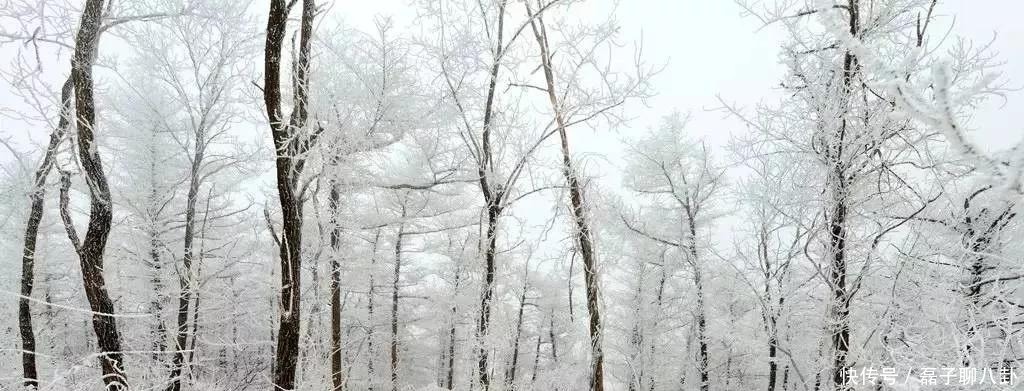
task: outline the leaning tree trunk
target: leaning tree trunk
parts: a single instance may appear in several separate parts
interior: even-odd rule
[[[72,91],[73,87],[72,79],[68,78],[63,85],[61,92],[61,111],[57,127],[51,133],[49,143],[39,167],[35,173],[32,191],[30,194],[31,204],[25,231],[22,264],[22,271],[21,288],[19,302],[19,328],[22,341],[22,358],[24,386],[34,389],[38,386],[38,376],[35,353],[35,336],[31,318],[30,301],[34,284],[34,266],[38,233],[42,218],[45,198],[45,186],[46,178],[54,165],[58,147],[67,132],[70,124]]]
[[[304,165],[303,156],[315,142],[315,136],[304,136],[298,132],[305,128],[308,115],[307,106],[308,72],[313,18],[316,10],[314,0],[304,0],[300,25],[300,39],[298,57],[294,67],[293,110],[289,119],[285,121],[281,106],[280,63],[283,43],[290,6],[283,0],[273,0],[270,5],[265,46],[264,73],[265,78],[263,92],[275,150],[275,162],[278,196],[282,214],[282,233],[279,239],[279,250],[281,277],[281,309],[273,370],[273,390],[294,390],[299,348],[299,334],[301,318],[301,257],[302,203],[297,184]]]
[[[583,260],[588,315],[590,315],[589,328],[592,353],[590,390],[595,391],[604,391],[603,370],[602,325],[599,300],[600,296],[596,254],[590,224],[587,218],[582,185],[579,180],[578,173],[574,170],[567,137],[566,120],[556,93],[556,87],[544,21],[538,16],[534,21],[532,12],[527,6],[531,19],[530,23],[541,53],[542,66],[546,84],[546,91],[554,114],[557,131],[559,135],[563,166],[562,170],[568,184],[570,205],[575,227],[578,248]]]
[[[119,332],[117,328],[113,302],[107,292],[103,266],[103,257],[112,222],[112,203],[110,190],[94,138],[95,124],[95,108],[92,73],[92,67],[96,54],[104,4],[103,0],[88,0],[85,6],[80,27],[77,36],[72,68],[78,136],[78,147],[79,159],[87,180],[90,199],[90,216],[87,230],[83,242],[77,243],[77,235],[72,236],[80,261],[86,297],[93,313],[92,322],[100,353],[98,357],[102,368],[103,380],[108,390],[127,390],[127,385]],[[74,226],[69,226],[69,230],[74,230]]]

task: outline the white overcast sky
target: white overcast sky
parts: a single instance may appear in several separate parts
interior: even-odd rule
[[[654,113],[663,114],[675,109],[693,112],[693,131],[711,134],[730,130],[720,121],[721,115],[702,111],[718,106],[716,95],[720,95],[727,100],[752,104],[764,98],[770,98],[784,71],[777,61],[778,46],[785,37],[774,27],[763,28],[758,19],[742,16],[742,9],[731,0],[620,0],[617,15],[623,29],[622,42],[640,41],[642,35],[647,61],[654,63],[667,63],[667,68],[655,80],[658,96],[650,101]],[[948,25],[954,15],[957,22],[954,33],[978,42],[986,42],[998,34],[994,47],[1006,63],[1003,71],[1015,87],[1024,85],[1024,24],[1019,21],[1024,9],[1024,0],[943,0],[938,10],[943,22]],[[342,17],[347,25],[363,28],[371,28],[374,15],[393,15],[398,23],[406,22],[411,16],[407,11],[411,0],[374,0],[370,1],[338,1],[331,7],[331,13]],[[1006,106],[983,114],[976,125],[1021,133],[1024,124],[1010,119],[1024,108],[1024,94],[1018,91],[1011,94]],[[575,6],[579,8],[596,7],[605,8],[610,0],[591,0]]]
[[[637,119],[616,133],[603,132],[593,135],[573,135],[574,148],[581,153],[591,152],[604,156],[610,166],[599,167],[610,174],[609,182],[614,182],[616,154],[621,150],[620,140],[655,123],[662,116],[676,109],[692,113],[688,132],[695,137],[706,137],[711,144],[720,144],[728,139],[728,133],[744,131],[741,125],[718,112],[708,111],[719,106],[717,97],[749,107],[762,100],[771,102],[784,69],[777,63],[779,44],[785,38],[778,29],[771,26],[764,28],[756,18],[743,16],[741,8],[731,0],[623,0],[618,3],[617,15],[622,27],[622,43],[642,42],[648,63],[666,64],[666,69],[653,80],[658,95],[649,101],[649,107],[631,106],[627,115]],[[939,9],[946,26],[956,16],[955,33],[979,42],[986,42],[998,33],[994,47],[1005,62],[1003,73],[1013,87],[1024,85],[1024,24],[1019,23],[1019,16],[1024,10],[1024,0],[946,0]],[[978,113],[971,126],[979,130],[975,136],[984,144],[997,147],[1009,145],[1024,129],[1019,117],[1024,113],[1024,93],[1014,90],[1005,101],[994,101]],[[375,16],[392,15],[399,26],[412,21],[412,0],[376,0],[368,1],[336,0],[332,3],[322,0],[321,4],[330,6],[328,19],[339,18],[352,27],[370,30]],[[32,128],[0,115],[0,137],[16,140],[23,151],[39,145],[50,132]],[[609,8],[612,0],[590,0],[577,5],[574,12],[600,14]],[[7,110],[18,106],[4,84],[0,89],[0,104]],[[9,162],[10,152],[0,147],[0,162]],[[0,53],[8,52],[9,48],[0,48]]]
[[[748,108],[760,101],[772,102],[784,70],[777,60],[780,44],[785,37],[777,27],[764,27],[758,19],[743,15],[743,10],[731,0],[620,0],[617,15],[622,27],[622,42],[642,41],[647,62],[668,65],[653,81],[658,95],[649,101],[649,107],[631,106],[629,116],[637,119],[616,134],[576,135],[572,141],[577,152],[593,152],[603,156],[602,161],[616,161],[615,154],[621,149],[620,140],[655,123],[662,115],[678,110],[692,114],[687,131],[694,137],[705,137],[710,143],[720,145],[728,139],[730,133],[744,131],[742,125],[712,110],[720,106],[717,96]],[[953,33],[981,43],[987,42],[995,36],[994,48],[1005,63],[1002,71],[1012,87],[1024,86],[1024,27],[1019,18],[1024,9],[1023,0],[944,0],[938,9],[942,25],[947,26],[956,19]],[[978,130],[974,135],[982,145],[998,148],[1010,145],[1024,132],[1024,92],[1012,91],[1004,100],[993,100],[978,112],[970,125]],[[332,6],[331,13],[342,18],[347,26],[371,28],[374,15],[391,15],[400,26],[411,19],[409,0],[374,0],[370,1],[338,1]],[[604,12],[611,0],[591,0],[575,6],[577,12]],[[601,167],[612,179],[618,176],[614,167]]]

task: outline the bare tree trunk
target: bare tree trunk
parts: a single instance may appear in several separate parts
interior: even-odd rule
[[[778,340],[776,328],[777,326],[777,320],[773,315],[769,320],[768,352],[768,364],[769,368],[768,379],[768,391],[775,391],[777,374],[777,354]]]
[[[94,138],[95,124],[95,107],[92,74],[92,67],[96,54],[104,4],[103,0],[88,0],[84,9],[80,27],[76,39],[76,45],[72,67],[78,135],[78,146],[79,158],[89,186],[90,204],[90,216],[87,230],[82,242],[77,244],[77,234],[74,241],[80,260],[85,291],[93,315],[92,321],[100,352],[99,358],[103,375],[103,380],[108,390],[127,390],[127,382],[121,349],[120,335],[117,329],[114,307],[106,288],[103,264],[103,257],[112,222],[112,200],[107,180]]]
[[[763,224],[759,234],[758,251],[760,261],[763,266],[764,290],[764,302],[769,304],[763,309],[764,313],[765,329],[767,336],[768,364],[768,382],[767,391],[775,391],[777,379],[778,366],[777,359],[777,350],[779,342],[778,333],[778,319],[784,300],[780,292],[776,300],[771,285],[772,278],[778,278],[781,290],[782,270],[774,267],[769,257],[768,228]],[[778,306],[771,306],[776,302]]]
[[[847,275],[845,255],[846,237],[846,218],[847,208],[844,199],[837,199],[832,207],[829,223],[829,253],[832,259],[830,277],[833,293],[829,325],[831,334],[831,341],[833,353],[833,369],[832,378],[837,391],[843,391],[848,390],[846,377],[847,359],[849,348],[849,303],[846,283]],[[845,185],[840,183],[836,186],[835,192],[845,192]]]
[[[402,260],[401,256],[402,250],[402,244],[405,227],[403,223],[399,228],[396,237],[394,252],[395,260],[392,289],[391,312],[391,332],[390,355],[390,361],[391,381],[392,391],[397,391],[398,387],[398,330],[400,274]],[[402,217],[405,218],[405,208],[403,204],[403,210]]]
[[[180,391],[182,368],[189,365],[185,360],[185,351],[189,336],[189,314],[195,288],[196,278],[193,268],[196,221],[196,206],[200,184],[200,169],[203,162],[205,151],[205,130],[201,127],[195,131],[195,150],[191,162],[185,212],[184,241],[183,270],[179,271],[179,282],[180,290],[178,303],[175,348],[167,391]]]
[[[984,346],[976,346],[986,341],[975,341],[980,326],[971,318],[983,318],[979,312],[986,304],[984,287],[990,283],[999,279],[986,278],[986,272],[996,269],[989,260],[990,254],[999,254],[998,239],[1004,228],[1015,219],[1014,204],[1008,203],[996,210],[986,207],[975,208],[972,204],[976,197],[993,187],[985,186],[973,192],[963,203],[963,219],[956,224],[947,224],[959,228],[961,232],[961,245],[965,254],[970,254],[970,262],[963,268],[967,275],[967,283],[960,291],[969,307],[965,309],[968,319],[962,363],[965,367],[990,365],[980,361],[974,356],[977,352],[984,358]]]
[[[642,305],[643,301],[642,292],[644,271],[640,270],[637,274],[637,278],[635,294],[633,299],[634,303],[632,325],[629,342],[630,352],[628,363],[629,372],[628,391],[636,391],[642,388],[644,374],[643,373],[645,360],[643,360],[642,355],[645,349],[642,329]]]
[[[185,363],[191,377],[195,375],[193,370],[195,361],[198,330],[199,325],[200,303],[201,296],[197,290],[194,294],[195,305],[192,313],[191,338],[188,357]],[[212,197],[212,187],[207,198],[203,218],[200,237],[204,242],[200,242],[204,244],[207,236],[207,226],[210,213],[210,201]],[[204,245],[201,245],[198,254],[195,260],[196,262],[195,272],[193,278],[193,283],[199,283],[202,271],[202,263],[206,253]]]
[[[374,313],[375,291],[375,283],[374,278],[376,259],[377,247],[380,237],[380,231],[378,228],[373,241],[373,247],[371,255],[371,270],[369,274],[368,304],[367,333],[368,348],[367,353],[367,357],[368,382],[367,391],[374,391],[374,383],[376,382],[374,365],[373,364],[375,356],[374,347],[374,321],[373,317]]]
[[[551,345],[552,354],[552,358],[556,363],[558,360],[558,354],[556,338],[554,328],[554,316],[552,311],[549,318],[549,338]]]
[[[343,389],[345,384],[343,371],[341,345],[341,311],[340,280],[341,276],[339,256],[341,241],[341,229],[338,219],[340,203],[340,192],[339,185],[332,180],[329,198],[329,206],[332,224],[330,236],[331,256],[331,278],[330,282],[331,298],[331,367],[332,391],[339,391]]]
[[[575,267],[577,252],[574,248],[571,252],[569,266],[568,275],[566,280],[567,290],[567,295],[569,319],[569,324],[575,323],[575,315],[574,310],[575,306],[574,301],[574,289],[573,278],[575,274]]]
[[[294,67],[294,107],[287,124],[283,117],[281,105],[280,64],[282,48],[290,6],[283,0],[272,0],[270,6],[266,36],[264,70],[265,76],[263,93],[276,154],[275,162],[278,196],[282,214],[282,235],[279,239],[281,279],[281,312],[279,322],[273,381],[274,389],[294,390],[299,348],[299,334],[301,318],[301,270],[302,202],[297,183],[304,164],[303,155],[316,140],[315,135],[307,136],[297,133],[306,127],[308,75],[313,20],[316,9],[314,0],[303,0],[298,58]]]
[[[849,318],[850,308],[850,294],[847,288],[846,244],[847,234],[847,221],[849,185],[844,159],[844,146],[848,123],[844,110],[840,120],[840,127],[832,143],[825,154],[831,171],[829,177],[831,188],[828,222],[828,230],[829,234],[828,251],[831,261],[830,285],[833,291],[829,323],[830,327],[833,359],[832,378],[836,391],[850,390],[847,377],[850,330]],[[857,58],[848,49],[843,58],[842,75],[843,99],[849,99],[852,90],[853,80],[858,69]],[[849,0],[847,12],[849,16],[848,26],[851,36],[857,36],[859,32],[859,0]]]
[[[497,231],[505,194],[497,183],[493,183],[494,163],[490,138],[493,115],[493,107],[502,55],[504,21],[506,0],[501,0],[498,11],[497,42],[494,48],[494,57],[489,79],[487,98],[484,109],[483,128],[481,137],[482,155],[478,160],[478,171],[480,188],[484,198],[487,217],[486,237],[484,239],[485,277],[481,302],[481,311],[477,329],[477,337],[479,346],[477,372],[482,390],[488,390],[490,383],[488,368],[488,352],[485,342],[489,327],[492,301],[495,286],[495,267]]]
[[[34,285],[34,265],[39,227],[43,216],[43,210],[45,199],[45,186],[46,178],[54,165],[58,147],[67,132],[70,125],[73,86],[72,79],[68,78],[63,85],[61,92],[61,111],[57,127],[51,133],[49,143],[39,167],[35,173],[33,188],[30,194],[31,204],[25,231],[23,251],[21,287],[19,302],[19,328],[22,341],[22,359],[24,386],[34,389],[38,386],[38,375],[35,354],[36,350],[34,330],[31,317],[30,300]]]
[[[192,314],[191,334],[188,357],[186,361],[185,367],[189,368],[190,377],[194,375],[193,371],[195,360],[197,340],[196,335],[198,331],[199,321],[200,296],[196,294],[195,301],[195,305]],[[198,267],[197,274],[197,278],[201,270],[201,266]]]
[[[160,354],[166,350],[165,337],[166,327],[162,318],[163,310],[163,280],[161,276],[162,270],[161,260],[159,252],[159,247],[160,243],[159,234],[154,227],[150,227],[149,237],[150,241],[149,256],[153,274],[150,280],[153,291],[153,297],[149,306],[150,313],[154,314],[155,320],[155,326],[152,331],[153,345],[154,351],[152,355],[153,361],[163,363],[163,358]]]
[[[570,204],[575,227],[579,250],[583,259],[588,314],[590,315],[589,330],[592,352],[591,357],[592,374],[590,387],[591,391],[604,391],[604,361],[601,325],[602,325],[599,300],[600,292],[597,271],[597,260],[590,225],[587,219],[582,185],[579,181],[578,174],[573,167],[567,136],[566,121],[557,97],[555,81],[543,18],[538,15],[535,19],[532,11],[527,5],[527,11],[531,19],[530,23],[541,52],[541,58],[546,84],[548,97],[555,117],[555,122],[560,139],[564,175],[568,184]]]
[[[153,295],[149,305],[149,312],[154,315],[155,323],[151,332],[153,351],[151,357],[154,363],[164,364],[164,358],[162,354],[166,349],[165,339],[166,335],[166,327],[163,317],[164,291],[164,283],[162,275],[163,262],[160,256],[162,242],[159,221],[165,204],[160,201],[162,196],[155,173],[159,170],[156,159],[152,159],[148,171],[150,181],[148,203],[147,207],[149,250],[148,256],[152,274],[150,280]],[[150,134],[149,154],[156,157],[157,149],[155,135],[155,129]]]
[[[446,370],[443,387],[447,389],[452,390],[454,386],[455,356],[456,333],[457,319],[457,305],[456,301],[461,278],[461,264],[456,270],[454,287],[453,292],[453,304],[451,308],[451,319],[449,328],[446,361],[447,359]]]
[[[530,383],[531,390],[535,386],[539,367],[540,354],[541,346],[541,337],[542,336],[538,335],[536,344],[534,361],[532,371]]]
[[[666,266],[663,259],[661,267],[659,268],[661,272],[656,297],[656,304],[657,304],[659,319],[664,313],[664,298],[665,288],[668,276],[666,269]],[[650,351],[650,357],[658,357],[658,344],[656,339],[652,339],[649,341]],[[653,391],[657,384],[657,378],[655,377],[655,373],[651,373],[649,377],[649,382],[650,390]],[[662,256],[664,257],[664,252]]]
[[[490,320],[491,306],[494,290],[496,246],[496,233],[500,209],[492,200],[488,208],[488,222],[485,255],[485,272],[484,289],[481,299],[481,312],[477,330],[477,336],[479,340],[478,363],[477,370],[482,390],[487,390],[490,382],[488,370],[488,354],[485,342]]]
[[[505,383],[507,389],[514,389],[516,374],[518,367],[518,360],[521,336],[522,336],[523,317],[526,299],[526,294],[529,287],[528,280],[529,276],[528,271],[524,278],[523,290],[519,298],[519,306],[517,314],[516,327],[516,331],[513,343],[513,347],[510,367],[507,369]]]
[[[702,271],[695,267],[694,279],[696,294],[696,314],[698,349],[698,370],[701,384],[700,391],[706,391],[710,389],[709,368],[709,360],[708,341],[706,327],[705,299],[703,289]],[[690,255],[696,257],[695,253]]]
[[[789,373],[789,367],[787,364],[783,369],[783,374],[781,382],[782,387],[782,391],[787,391],[788,389]]]

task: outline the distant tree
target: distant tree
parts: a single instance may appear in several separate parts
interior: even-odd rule
[[[715,215],[712,208],[724,185],[724,170],[717,167],[709,155],[706,145],[685,141],[683,137],[684,120],[678,113],[665,118],[662,124],[647,138],[628,148],[628,161],[626,187],[639,196],[650,200],[650,213],[654,213],[652,227],[666,227],[668,232],[678,232],[678,235],[668,235],[648,227],[646,221],[637,222],[631,217],[623,217],[624,222],[630,230],[645,238],[667,246],[678,256],[685,259],[678,264],[687,264],[692,272],[696,307],[693,311],[698,345],[697,369],[701,391],[710,389],[710,378],[709,339],[707,329],[706,289],[707,251],[702,248],[700,241],[701,231],[707,229]]]

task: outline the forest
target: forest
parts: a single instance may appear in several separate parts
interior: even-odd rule
[[[963,35],[957,12],[970,7],[1013,16],[1014,4],[958,0],[266,0],[0,0],[0,300],[0,390],[663,391],[1016,390],[1024,381],[1024,244],[1020,202],[1024,193],[1024,129],[1017,121],[1022,66],[996,48],[1021,44],[998,34],[1003,25],[985,25],[989,40]],[[728,23],[711,18],[691,27],[709,8],[724,10]],[[767,52],[734,46],[741,41],[766,42]],[[687,93],[710,103],[690,108]]]

